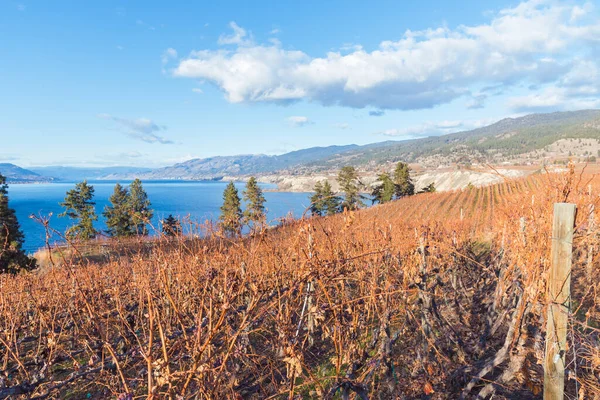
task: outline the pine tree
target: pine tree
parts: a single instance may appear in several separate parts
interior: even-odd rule
[[[180,222],[171,214],[167,218],[162,221],[162,232],[167,236],[172,236],[170,237],[178,236],[182,231]]]
[[[324,214],[325,206],[324,201],[323,186],[321,181],[317,181],[313,189],[314,193],[309,197],[310,203],[310,210],[312,215],[321,216]]]
[[[130,199],[128,189],[117,183],[114,188],[114,191],[109,200],[111,204],[105,207],[103,214],[106,219],[107,230],[108,234],[114,237],[123,237],[135,235],[135,228],[132,219],[132,214],[129,207]]]
[[[379,175],[378,180],[379,184],[374,187],[372,192],[373,200],[372,198],[373,203],[377,202],[382,203],[388,202],[392,200],[396,191],[396,186],[388,173],[384,173]]]
[[[401,197],[414,195],[415,191],[414,185],[410,176],[410,168],[407,164],[402,162],[398,162],[394,172],[394,177],[393,181],[395,185],[395,192],[396,198],[401,198]]]
[[[220,209],[221,210],[221,214],[219,218],[222,229],[230,236],[236,236],[241,233],[242,223],[242,219],[241,200],[237,190],[233,182],[230,182],[224,191],[223,196],[223,204]]]
[[[15,210],[9,207],[8,188],[5,177],[0,174],[0,273],[15,273],[21,270],[29,270],[35,268],[36,264],[34,259],[28,257],[22,249],[24,237],[17,219]]]
[[[62,218],[66,216],[75,221],[75,225],[67,229],[66,236],[72,239],[88,240],[93,238],[98,234],[92,223],[97,220],[97,216],[95,212],[95,203],[93,200],[94,192],[94,188],[85,181],[77,183],[74,189],[68,191],[64,201],[60,204],[66,210],[58,216]]]
[[[143,188],[141,180],[136,179],[129,185],[129,208],[134,229],[134,232],[138,235],[147,235],[148,233],[147,225],[153,217],[153,211],[151,208],[151,203],[148,198],[147,194]]]
[[[341,201],[340,197],[336,195],[333,191],[330,183],[326,180],[325,180],[322,187],[323,203],[324,208],[323,209],[325,215],[332,215],[338,213],[340,210],[340,205]]]
[[[434,182],[433,182],[428,185],[422,188],[420,192],[418,193],[432,193],[436,192],[437,189],[436,188]]]
[[[243,192],[243,198],[246,203],[246,208],[243,214],[246,222],[248,225],[252,225],[252,229],[256,229],[265,224],[266,220],[265,209],[264,205],[266,201],[262,191],[254,177],[250,177]]]
[[[354,167],[350,166],[345,166],[340,171],[338,175],[338,182],[340,189],[344,194],[344,200],[342,204],[342,209],[354,210],[364,205],[360,191],[361,184],[356,171]]]
[[[311,205],[310,208],[311,214],[320,216],[327,215],[332,215],[340,211],[340,198],[334,194],[330,184],[326,179],[323,182],[319,181],[314,185],[314,194],[310,196]]]

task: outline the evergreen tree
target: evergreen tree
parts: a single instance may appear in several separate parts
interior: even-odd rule
[[[179,235],[182,231],[180,222],[171,214],[169,214],[169,215],[166,219],[162,221],[162,232],[167,236],[171,236],[171,237]]]
[[[324,201],[323,186],[321,181],[317,181],[313,189],[314,193],[309,197],[310,203],[310,210],[312,215],[322,216],[324,214],[325,206]]]
[[[361,184],[356,171],[354,167],[350,166],[345,166],[340,171],[338,175],[338,182],[340,189],[344,194],[344,200],[342,204],[342,209],[346,209],[354,210],[364,205],[360,191]]]
[[[428,185],[422,188],[420,192],[418,193],[432,193],[436,192],[436,188],[434,182],[433,182]]]
[[[94,188],[85,181],[77,183],[74,189],[68,191],[64,201],[60,204],[66,210],[58,216],[62,218],[66,216],[75,221],[76,224],[67,229],[66,236],[72,239],[76,239],[87,240],[93,238],[98,234],[92,223],[97,220],[97,216],[95,212],[95,203],[93,200],[94,192]]]
[[[221,214],[219,218],[220,221],[220,225],[225,232],[231,236],[240,235],[242,226],[242,219],[241,200],[237,190],[233,182],[230,182],[224,191],[223,196],[223,204],[220,209],[221,210]]]
[[[246,222],[248,225],[252,224],[253,229],[265,224],[266,220],[265,209],[264,205],[266,201],[262,191],[254,177],[250,177],[243,192],[243,198],[246,203],[246,208],[243,214]]]
[[[130,198],[128,190],[124,187],[117,183],[114,188],[114,191],[109,200],[111,204],[105,207],[103,214],[106,219],[107,230],[108,234],[114,237],[121,237],[132,236],[135,232],[135,228],[132,219],[132,215],[129,208]]]
[[[414,195],[415,190],[414,185],[410,176],[410,169],[407,163],[399,162],[397,163],[394,173],[394,177],[393,181],[395,185],[395,192],[396,198],[401,198],[401,197]]]
[[[147,225],[153,216],[153,211],[151,208],[151,203],[148,198],[147,194],[143,188],[141,180],[136,179],[130,184],[129,191],[129,210],[131,214],[131,218],[134,228],[134,232],[138,235],[148,235]]]
[[[384,173],[379,175],[378,180],[380,183],[376,185],[373,189],[372,193],[373,199],[372,198],[373,203],[377,202],[382,203],[388,202],[392,200],[396,191],[396,186],[388,173]]]
[[[340,197],[336,195],[333,191],[330,183],[326,180],[325,180],[322,187],[323,203],[323,207],[324,205],[323,211],[325,215],[332,215],[338,213],[340,210],[340,205],[341,201]]]
[[[23,250],[22,247],[24,240],[24,236],[20,228],[16,215],[15,210],[9,207],[8,190],[5,177],[0,174],[0,273],[15,273],[21,270],[29,270],[35,268],[35,260],[28,257]]]
[[[314,193],[310,198],[311,204],[310,208],[311,214],[320,216],[327,215],[332,215],[339,212],[340,204],[340,198],[334,194],[330,184],[326,179],[323,182],[319,181],[314,185]]]

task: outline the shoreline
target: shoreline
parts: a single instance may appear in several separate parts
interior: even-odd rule
[[[482,166],[478,168],[462,169],[443,168],[431,169],[413,169],[413,181],[417,189],[434,183],[438,191],[449,191],[462,189],[470,185],[483,186],[501,182],[502,180],[526,176],[534,172],[531,168],[511,166],[504,166],[496,168],[489,166]],[[275,186],[263,188],[264,192],[279,193],[313,193],[316,182],[328,181],[331,185],[334,192],[341,191],[337,182],[337,174],[324,172],[319,174],[294,175],[290,174],[256,175],[259,184]],[[161,179],[144,179],[143,183],[154,184],[170,184],[225,183],[230,182],[245,183],[251,176],[214,176],[195,179],[165,178]],[[363,185],[368,189],[363,192],[368,193],[370,188],[377,182],[380,171],[362,171],[360,178]],[[30,182],[26,181],[10,182],[9,185],[72,184],[78,181],[62,181],[53,180]],[[132,177],[125,179],[108,178],[104,179],[89,179],[90,184],[102,184],[125,183],[132,181]]]

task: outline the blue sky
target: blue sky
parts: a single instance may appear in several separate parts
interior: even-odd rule
[[[254,153],[274,154],[314,146],[398,140],[470,129],[507,117],[531,113],[599,107],[600,101],[600,23],[597,5],[589,2],[532,0],[527,2],[485,1],[462,1],[459,7],[448,1],[401,2],[397,1],[278,1],[168,2],[150,1],[4,1],[0,5],[0,161],[26,166],[47,165],[109,166],[114,165],[162,166],[198,157]]]

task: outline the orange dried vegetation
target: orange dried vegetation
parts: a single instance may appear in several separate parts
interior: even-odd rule
[[[540,392],[544,343],[546,290],[553,202],[566,201],[579,205],[573,268],[573,306],[567,358],[569,375],[565,388],[572,399],[599,393],[598,253],[600,246],[595,212],[600,192],[598,178],[573,170],[563,174],[543,174],[486,187],[448,193],[423,194],[363,210],[329,217],[302,219],[234,241],[209,232],[205,239],[159,238],[149,251],[132,248],[105,261],[67,259],[47,271],[0,277],[0,398],[168,398],[172,399],[305,398],[421,398],[424,392],[432,399],[463,398],[533,398]]]

